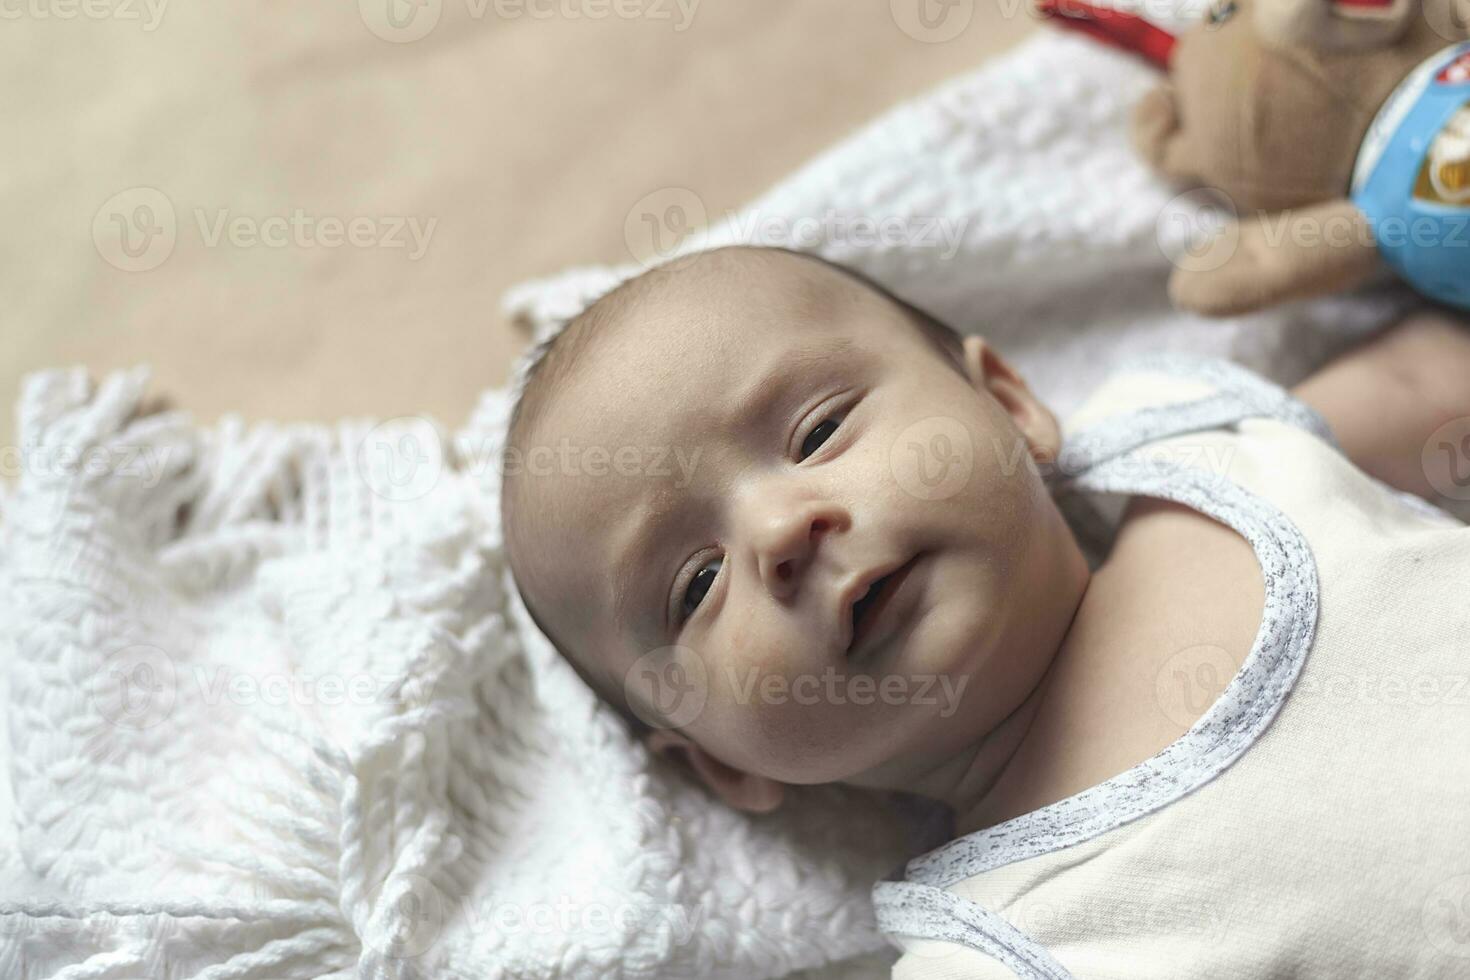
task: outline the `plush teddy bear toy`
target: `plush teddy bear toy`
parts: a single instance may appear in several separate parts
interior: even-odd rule
[[[1136,108],[1132,137],[1143,157],[1167,179],[1224,192],[1237,216],[1204,250],[1190,252],[1171,277],[1169,294],[1177,306],[1209,315],[1232,315],[1359,285],[1381,273],[1385,263],[1422,293],[1443,303],[1470,310],[1470,0],[1216,0],[1203,22],[1177,37],[1140,18],[1075,0],[1039,0],[1040,11],[1058,22],[1141,54],[1167,71],[1168,78]]]

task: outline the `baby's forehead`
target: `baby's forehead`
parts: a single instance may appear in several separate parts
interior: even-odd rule
[[[844,342],[851,347],[873,339],[853,313],[864,308],[874,315],[898,316],[885,300],[858,282],[814,260],[796,256],[769,257],[744,256],[712,269],[714,257],[671,274],[632,295],[598,327],[606,336],[590,344],[556,396],[558,424],[605,436],[632,429],[645,435],[669,435],[684,422],[702,422],[719,394],[768,369],[770,361],[786,352]]]

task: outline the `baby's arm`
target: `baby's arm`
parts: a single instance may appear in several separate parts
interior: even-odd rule
[[[1414,315],[1368,343],[1341,356],[1294,388],[1292,393],[1323,415],[1347,454],[1361,469],[1386,483],[1436,503],[1445,503],[1433,486],[1463,486],[1466,476],[1456,470],[1470,462],[1470,328],[1441,311]],[[1451,452],[1424,452],[1426,444],[1442,425],[1461,418],[1465,424],[1448,433]]]

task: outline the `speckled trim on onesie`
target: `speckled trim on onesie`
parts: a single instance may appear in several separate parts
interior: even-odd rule
[[[943,940],[976,947],[1002,963],[1019,977],[1049,980],[1068,980],[1073,976],[1040,946],[1001,917],[953,893],[929,885],[889,881],[879,883],[884,899],[884,932]]]
[[[1171,803],[1215,778],[1253,744],[1279,711],[1302,668],[1316,630],[1319,595],[1315,560],[1301,532],[1278,508],[1221,475],[1136,451],[1149,443],[1181,434],[1231,426],[1246,419],[1268,417],[1301,427],[1336,445],[1323,418],[1283,389],[1228,363],[1158,354],[1125,366],[1202,380],[1218,390],[1197,400],[1121,413],[1076,434],[1065,448],[1082,446],[1080,458],[1092,461],[1083,471],[1056,479],[1056,493],[1144,495],[1184,504],[1232,528],[1250,544],[1260,565],[1265,593],[1261,623],[1252,648],[1235,677],[1189,731],[1152,758],[1074,796],[947,843],[908,862],[901,882],[897,871],[874,886],[873,897],[880,927],[885,933],[960,942],[998,958],[1021,977],[1055,978],[1069,975],[1040,946],[1001,917],[943,889],[983,872],[1090,840]]]

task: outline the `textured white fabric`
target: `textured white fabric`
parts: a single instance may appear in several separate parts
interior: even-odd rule
[[[913,826],[873,800],[830,788],[805,790],[791,811],[756,820],[726,811],[638,748],[520,615],[500,563],[492,450],[509,408],[509,393],[492,391],[452,442],[421,421],[201,428],[174,414],[130,422],[145,376],[113,374],[93,392],[80,371],[34,375],[25,386],[19,443],[57,453],[102,446],[117,464],[138,448],[162,467],[157,481],[111,472],[71,479],[26,471],[1,516],[9,794],[0,796],[0,976],[177,976],[773,977],[835,961],[827,976],[882,975],[893,958],[874,926],[867,889],[914,845]],[[954,257],[902,245],[837,243],[825,248],[965,329],[988,332],[1062,412],[1119,357],[1157,347],[1220,354],[1290,381],[1402,306],[1402,290],[1299,306],[1232,323],[1202,322],[1169,310],[1156,220],[1172,193],[1142,170],[1125,139],[1127,112],[1153,79],[1147,68],[1075,38],[1045,34],[1002,59],[884,117],[772,190],[741,217],[848,215],[949,222],[963,231]],[[545,336],[628,269],[587,269],[515,290],[506,303]],[[220,694],[222,676],[372,678],[378,695],[361,704]],[[139,728],[165,699],[137,701],[142,690],[173,692],[167,716]],[[737,221],[686,247],[740,239]]]
[[[1252,418],[1237,427],[1160,439],[1146,449],[1193,470],[1216,471],[1279,510],[1304,535],[1319,582],[1319,595],[1299,613],[1317,629],[1292,690],[1264,734],[1210,783],[1119,828],[1030,857],[995,855],[994,867],[948,885],[946,890],[1000,917],[1077,977],[1128,980],[1186,977],[1461,977],[1470,971],[1470,772],[1470,620],[1459,597],[1470,574],[1470,529],[1448,515],[1413,506],[1364,474],[1323,441],[1283,421]],[[892,975],[907,980],[1007,977],[1012,973],[985,953],[945,941],[912,939]],[[1142,391],[1162,405],[1178,396],[1179,387],[1142,372],[1110,381],[1077,416],[1091,423],[1139,405]],[[1005,836],[1007,826],[1033,822],[1065,837],[1067,800],[978,834]],[[1263,687],[1254,697],[1263,705],[1271,698]],[[1280,577],[1268,575],[1268,595]]]
[[[497,477],[480,469],[506,399],[491,395],[451,452],[423,420],[312,426],[198,429],[179,413],[132,419],[147,375],[113,374],[93,393],[80,370],[31,375],[24,389],[22,443],[42,455],[73,446],[87,458],[120,460],[138,446],[152,474],[48,475],[35,463],[5,511],[10,763],[18,853],[7,854],[8,889],[0,895],[0,977],[136,975],[221,977],[392,976],[540,977],[775,976],[880,949],[867,894],[870,883],[911,850],[899,812],[843,787],[800,789],[793,807],[757,820],[721,807],[653,761],[544,643],[517,640],[494,519]]]

